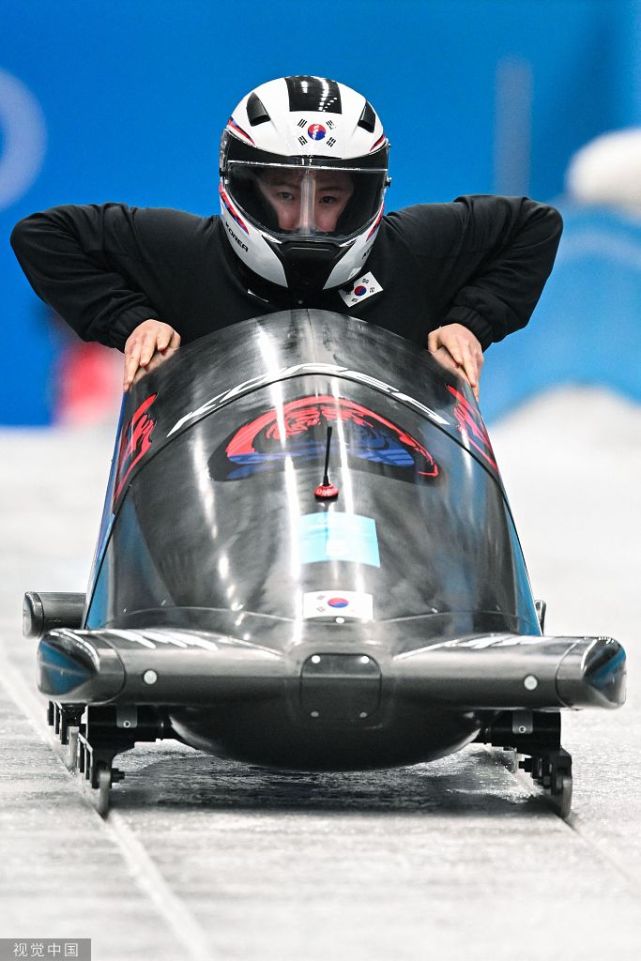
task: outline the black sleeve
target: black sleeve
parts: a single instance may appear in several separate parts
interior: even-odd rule
[[[525,198],[489,196],[461,196],[450,204],[408,208],[407,212],[413,215],[415,229],[422,223],[419,236],[415,235],[417,257],[440,290],[439,324],[460,323],[477,335],[483,349],[526,325],[538,301],[553,265],[562,230],[562,217],[554,208]],[[432,217],[419,218],[419,211],[432,207]]]
[[[12,232],[11,243],[18,259],[34,291],[58,313],[84,340],[94,340],[122,350],[129,334],[143,321],[150,318],[162,319],[155,307],[136,280],[136,265],[140,260],[134,220],[137,209],[118,204],[83,206],[61,206],[31,216],[19,222]]]

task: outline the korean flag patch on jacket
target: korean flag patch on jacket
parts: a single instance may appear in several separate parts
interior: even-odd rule
[[[368,273],[354,281],[352,286],[348,288],[344,288],[339,291],[341,297],[347,306],[351,307],[368,298],[377,293],[382,292],[383,289],[372,273]]]

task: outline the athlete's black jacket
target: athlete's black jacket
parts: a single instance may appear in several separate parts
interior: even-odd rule
[[[175,210],[130,207],[120,204],[56,207],[18,222],[10,240],[35,293],[51,305],[84,340],[95,340],[122,350],[129,334],[144,320],[155,317],[177,329],[184,344],[219,328],[272,311],[303,305],[350,314],[391,330],[424,346],[429,331],[449,323],[460,322],[476,335],[484,348],[527,324],[552,267],[561,232],[561,217],[553,208],[522,198],[468,196],[451,203],[414,206],[386,215],[363,271],[373,275],[382,290],[348,308],[337,290],[322,293],[302,303],[286,290],[249,274],[232,250],[219,217],[203,218]]]

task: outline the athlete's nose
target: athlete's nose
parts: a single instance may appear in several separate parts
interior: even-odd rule
[[[288,231],[294,231],[299,229],[299,223],[300,217],[297,210],[289,209],[285,211],[279,211],[278,214],[279,225],[280,229]]]

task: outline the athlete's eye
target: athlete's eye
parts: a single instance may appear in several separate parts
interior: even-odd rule
[[[325,195],[319,198],[319,203],[325,205],[331,205],[335,204],[339,202],[339,198],[335,196],[331,195]]]
[[[291,202],[295,200],[294,194],[288,191],[277,191],[276,196],[279,200],[286,202]]]

